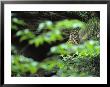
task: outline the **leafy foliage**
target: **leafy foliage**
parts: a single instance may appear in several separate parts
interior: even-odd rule
[[[36,76],[41,76],[39,77],[46,76],[55,76],[59,77],[77,76],[100,76],[100,45],[99,41],[100,37],[100,21],[98,17],[97,16],[96,12],[89,11],[91,12],[83,11],[78,11],[72,12],[67,11],[69,12],[61,12],[61,14],[67,14],[74,15],[74,14],[79,16],[80,18],[80,20],[76,18],[76,19],[63,18],[63,20],[54,21],[52,20],[42,20],[38,19],[38,23],[34,23],[36,27],[35,28],[33,33],[33,27],[31,27],[31,29],[27,27],[29,25],[25,21],[16,17],[12,17],[12,28],[11,26],[12,31],[17,38],[18,38],[20,43],[26,41],[28,45],[33,45],[38,48],[42,46],[41,45],[49,44],[53,45],[53,43],[57,43],[57,41],[64,41],[65,37],[69,38],[68,34],[70,35],[71,32],[76,32],[73,30],[79,29],[79,31],[77,34],[78,38],[79,38],[81,43],[76,44],[78,45],[72,43],[69,41],[68,40],[58,45],[51,47],[50,48],[49,55],[50,53],[51,57],[47,57],[44,61],[41,62],[35,61],[31,58],[28,58],[22,55],[17,55],[19,50],[12,44],[11,53],[12,51],[12,76],[31,76],[29,75]],[[58,17],[56,12],[31,12],[28,14],[38,14],[53,15],[56,17]]]
[[[16,31],[17,30],[19,29],[18,26],[22,26],[22,29],[24,25],[25,27],[26,23],[22,20],[19,19],[15,17],[13,18],[12,18],[11,22],[12,20],[11,29]]]
[[[56,56],[50,59],[47,59],[43,61],[40,63],[39,64],[39,68],[37,72],[38,75],[43,76],[47,76],[48,77],[49,76],[53,76],[58,77],[58,75],[57,74],[60,69],[62,69],[60,70],[64,69],[64,64],[62,60],[58,58],[60,57]]]
[[[20,36],[20,41],[29,40],[29,44],[35,44],[35,46],[37,46],[41,45],[45,42],[50,43],[54,42],[58,40],[63,40],[63,35],[61,30],[64,29],[74,29],[78,27],[80,27],[82,29],[86,27],[84,22],[82,22],[78,20],[69,20],[65,19],[67,20],[59,21],[54,24],[50,21],[45,21],[44,23],[40,23],[37,30],[35,31],[41,32],[43,30],[44,33],[41,34],[37,36],[31,31],[28,29],[21,30],[17,32],[16,36]],[[48,30],[48,32],[45,31]]]
[[[61,44],[57,46],[51,48],[51,52],[54,53],[61,54],[62,55],[66,55],[66,56],[70,54],[70,55],[75,54],[79,55],[81,57],[89,57],[87,56],[92,57],[99,55],[100,51],[99,48],[100,50],[99,43],[100,42],[91,40],[89,41],[88,41],[83,44],[75,45],[68,43]]]
[[[71,76],[78,77],[86,77],[90,76],[93,77],[94,76],[95,77],[100,76],[100,64],[99,66],[100,62],[99,64],[100,60],[98,55],[97,57],[91,58],[86,58],[88,57],[82,58],[74,57],[76,58],[72,57],[68,57],[66,60],[65,62],[64,60],[64,65],[65,65],[63,69],[59,70],[59,72],[62,72],[60,73],[56,73],[60,76],[66,77],[70,76],[71,78]]]
[[[19,55],[12,55],[12,68],[11,66],[12,70],[12,76],[25,76],[27,74],[32,74],[36,73],[37,69],[37,67],[38,63],[36,62],[31,58],[27,58],[23,56]]]
[[[60,54],[62,58],[62,59],[65,63],[65,68],[61,71],[64,72],[60,75],[63,76],[69,76],[67,75],[71,76],[69,75],[78,76],[82,76],[95,75],[95,76],[99,75],[99,71],[100,73],[99,69],[100,65],[99,67],[99,62],[100,48],[99,43],[100,42],[91,40],[84,43],[85,44],[77,45],[73,45],[68,43],[59,45],[60,46],[53,47],[51,48],[51,52],[54,53]]]

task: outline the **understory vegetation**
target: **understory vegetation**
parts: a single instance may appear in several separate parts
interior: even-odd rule
[[[33,11],[28,12],[12,11],[11,22],[11,71],[11,75],[15,77],[19,76],[24,77],[99,77],[100,75],[100,17],[100,13],[95,11],[59,11],[61,12],[53,11],[43,11],[31,12]]]

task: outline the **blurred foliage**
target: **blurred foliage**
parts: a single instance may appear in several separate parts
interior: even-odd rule
[[[81,20],[74,19],[70,20],[68,19],[64,19],[66,20],[58,21],[55,23],[50,22],[52,21],[47,21],[43,23],[40,23],[38,29],[40,31],[44,29],[54,30],[55,29],[73,29],[79,27],[84,29],[86,27],[84,22],[79,21]]]
[[[46,70],[51,71],[52,69],[63,68],[64,65],[63,65],[62,61],[55,56],[55,58],[49,59],[44,60],[41,64],[40,62],[40,68],[42,68]]]
[[[18,52],[17,48],[13,45],[11,45],[11,54],[17,54]]]
[[[62,60],[61,59],[60,60],[58,56],[54,56],[54,57],[49,59],[49,58],[46,59],[40,63],[39,64],[39,68],[37,74],[41,76],[45,76],[50,77],[48,76],[57,77],[59,76],[57,74],[60,69],[62,70],[64,68],[64,64]]]
[[[31,58],[27,58],[21,55],[12,55],[12,67],[11,65],[12,76],[25,76],[27,74],[32,74],[36,73],[37,69],[37,67],[38,63],[36,62]]]
[[[80,57],[82,58],[85,57],[94,57],[98,55],[99,55],[100,51],[100,49],[99,42],[97,41],[89,40],[91,41],[86,41],[85,43],[77,45],[74,45],[70,43],[67,43],[61,44],[57,46],[51,48],[51,52],[54,53],[59,54],[63,56],[72,55],[76,54]]]
[[[33,60],[32,58],[28,58],[21,55],[12,55],[12,68],[11,66],[12,70],[11,69],[12,73],[12,76],[38,76],[36,77],[41,76],[47,76],[48,74],[52,75],[50,74],[55,73],[56,74],[59,69],[63,69],[64,65],[62,61],[59,59],[55,57],[56,58],[47,59],[41,62],[42,63]]]
[[[14,30],[18,30],[19,29],[18,26],[22,26],[22,29],[24,25],[25,27],[26,23],[22,20],[14,17],[13,19],[12,17],[11,24],[11,29]]]
[[[66,44],[62,44],[58,46],[53,47],[51,48],[51,52],[56,54],[60,54],[62,59],[65,63],[64,62],[65,68],[63,69],[62,70],[61,76],[69,76],[67,75],[71,76],[69,75],[78,76],[88,76],[90,75],[99,76],[99,71],[100,73],[99,67],[100,69],[99,63],[100,57],[99,59],[100,52],[100,48],[99,43],[100,42],[91,40],[89,41],[88,41],[83,44],[75,45],[67,43]]]
[[[58,41],[62,41],[66,38],[65,37],[69,38],[70,37],[66,35],[70,35],[71,32],[76,32],[73,30],[75,30],[79,29],[78,36],[80,40],[81,43],[77,44],[78,45],[74,44],[67,40],[65,43],[62,43],[58,45],[51,47],[50,50],[49,54],[53,55],[52,56],[47,58],[41,62],[35,61],[34,62],[33,58],[28,58],[22,55],[16,55],[20,52],[19,51],[13,43],[12,44],[11,48],[12,58],[12,76],[41,76],[39,77],[48,76],[46,77],[51,76],[63,77],[74,76],[100,76],[100,41],[99,43],[100,37],[100,21],[95,12],[89,11],[77,11],[73,12],[69,11],[71,12],[61,12],[61,14],[64,14],[77,15],[81,18],[80,20],[76,18],[77,19],[70,19],[66,18],[62,20],[55,21],[49,20],[43,20],[37,23],[35,23],[37,27],[35,27],[35,31],[33,33],[33,30],[27,27],[28,23],[27,23],[23,20],[16,17],[12,17],[12,26],[11,28],[14,33],[15,37],[16,37],[20,40],[18,41],[21,42],[27,41],[28,43],[28,45],[33,45],[36,47],[41,47],[39,46],[46,44],[44,43],[51,44],[55,43]],[[57,14],[53,12],[49,12],[48,15],[53,14],[56,18]],[[38,14],[44,14],[46,12],[35,12]],[[72,35],[74,36],[73,38],[74,40],[76,36]],[[31,15],[36,13],[32,12]]]
[[[42,45],[44,42],[50,43],[54,42],[58,40],[62,40],[63,38],[62,31],[60,30],[65,29],[74,29],[78,27],[80,27],[82,29],[86,28],[85,23],[78,20],[69,20],[65,19],[67,20],[59,21],[54,24],[50,21],[46,21],[42,23],[40,23],[37,30],[35,31],[38,32],[44,31],[43,32],[43,33],[39,35],[36,37],[36,36],[33,32],[28,29],[20,30],[17,32],[16,36],[20,36],[20,41],[28,40],[29,42],[29,44],[34,44],[36,46]]]

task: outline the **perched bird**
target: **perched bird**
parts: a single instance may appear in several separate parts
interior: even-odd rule
[[[67,43],[78,44],[80,43],[79,34],[79,32],[80,28],[76,28],[72,30],[71,30],[69,34],[69,38],[67,42]]]

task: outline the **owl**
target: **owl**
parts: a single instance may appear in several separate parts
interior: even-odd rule
[[[79,32],[80,28],[76,28],[72,30],[71,29],[69,36],[69,38],[67,42],[70,43],[75,44],[75,45],[80,43]]]

